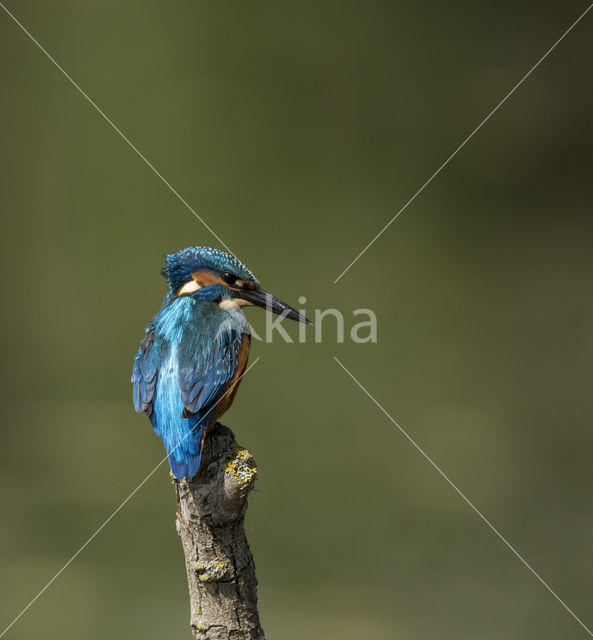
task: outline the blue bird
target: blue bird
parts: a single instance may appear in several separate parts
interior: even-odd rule
[[[198,472],[205,434],[230,407],[247,363],[250,345],[249,325],[241,310],[245,305],[256,305],[295,320],[311,324],[301,313],[264,291],[250,270],[236,258],[222,251],[206,247],[191,247],[166,256],[162,274],[170,287],[159,311],[147,326],[144,338],[134,361],[132,380],[135,411],[148,414],[154,430],[164,443],[174,478],[193,477]]]

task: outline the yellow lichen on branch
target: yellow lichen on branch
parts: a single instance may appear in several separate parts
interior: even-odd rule
[[[256,463],[253,457],[248,450],[233,442],[232,449],[236,456],[227,462],[223,467],[224,473],[231,473],[236,480],[238,485],[241,489],[245,489],[253,482],[258,471]]]

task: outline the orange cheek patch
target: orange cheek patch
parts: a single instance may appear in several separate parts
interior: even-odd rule
[[[193,279],[202,287],[214,284],[221,284],[227,286],[225,282],[220,278],[214,274],[210,272],[206,271],[197,271],[192,274]]]
[[[250,281],[246,280],[237,280],[235,284],[239,287],[242,288],[254,289],[255,288],[254,284]],[[239,289],[234,289],[237,290],[241,290]]]

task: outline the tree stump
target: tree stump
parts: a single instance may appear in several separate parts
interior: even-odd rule
[[[191,607],[190,622],[194,638],[205,640],[265,640],[257,608],[257,583],[254,564],[244,531],[244,522],[248,495],[253,487],[257,474],[256,464],[249,452],[236,443],[232,431],[218,422],[206,437],[200,469],[195,478],[176,481],[178,511],[176,524],[181,540],[185,557]]]

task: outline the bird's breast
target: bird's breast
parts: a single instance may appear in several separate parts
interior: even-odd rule
[[[245,371],[248,359],[251,339],[249,334],[244,333],[242,339],[239,350],[239,354],[237,366],[235,373],[225,386],[221,395],[218,403],[215,408],[216,419],[223,415],[230,407],[233,401],[239,386],[241,378]]]

